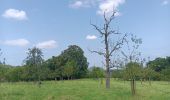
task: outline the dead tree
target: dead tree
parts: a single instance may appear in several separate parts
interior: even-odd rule
[[[102,40],[103,38],[102,44],[103,42],[105,46],[104,49],[105,47],[104,51],[91,51],[92,53],[96,53],[103,56],[105,59],[106,74],[105,78],[106,76],[106,88],[110,88],[110,59],[113,53],[115,53],[115,51],[119,50],[123,44],[126,37],[126,35],[125,35],[116,41],[111,44],[110,37],[111,39],[111,35],[121,35],[119,34],[123,35],[115,30],[112,30],[111,27],[111,23],[115,17],[116,12],[113,12],[113,13],[110,17],[106,16],[105,12],[103,16],[104,18],[104,24],[102,28],[97,26],[98,25],[91,24],[98,32],[101,36]]]

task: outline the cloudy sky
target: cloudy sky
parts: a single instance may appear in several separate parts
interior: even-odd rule
[[[113,23],[113,28],[117,28],[123,33],[132,33],[143,39],[143,43],[140,49],[144,57],[150,56],[152,59],[156,57],[161,57],[170,56],[170,4],[170,0],[0,0],[0,47],[3,52],[1,59],[5,56],[7,64],[17,65],[21,65],[26,56],[27,49],[36,46],[42,49],[44,53],[44,58],[47,59],[52,56],[56,56],[60,54],[62,50],[66,49],[68,45],[75,44],[80,46],[84,51],[87,58],[90,63],[90,66],[95,65],[101,66],[101,61],[103,58],[95,54],[91,54],[88,49],[96,50],[100,50],[102,48],[100,36],[94,29],[90,24],[91,22],[100,26],[103,23],[102,18],[103,13],[105,10],[108,17],[114,9],[117,11],[115,19]]]

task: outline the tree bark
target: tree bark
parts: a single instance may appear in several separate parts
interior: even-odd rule
[[[143,83],[143,79],[141,77],[141,86]]]
[[[109,89],[110,87],[110,73],[109,68],[107,68],[106,73],[106,88]]]
[[[109,56],[110,58],[109,53],[108,40],[108,35],[109,34],[105,33],[105,43],[106,49],[105,47],[106,53],[106,88],[109,89],[110,87],[110,74],[109,61]]]
[[[106,14],[104,11],[104,24],[103,28],[99,28],[99,27],[93,24],[91,24],[100,34],[102,39],[103,37],[104,39],[105,40],[101,42],[104,42],[105,48],[105,52],[97,51],[90,51],[96,53],[100,55],[103,55],[105,59],[106,73],[105,71],[106,75],[105,73],[106,83],[106,88],[109,89],[110,87],[110,58],[113,53],[117,50],[121,48],[120,46],[122,45],[126,36],[126,35],[121,39],[123,40],[117,40],[114,44],[113,42],[113,47],[110,47],[112,46],[108,44],[112,42],[110,41],[109,40],[109,35],[112,34],[120,34],[114,30],[111,30],[110,27],[112,25],[110,25],[112,21],[115,17],[115,13],[117,12],[113,12],[113,14],[108,18],[107,19]]]
[[[101,78],[101,86],[103,83],[103,78]]]
[[[151,87],[151,80],[149,76],[149,84]]]
[[[131,82],[131,90],[133,97],[136,93],[136,88],[135,79],[132,79]]]

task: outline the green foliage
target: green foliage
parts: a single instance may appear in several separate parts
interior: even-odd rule
[[[104,76],[104,69],[103,69],[99,67],[94,66],[89,69],[89,73],[88,74],[90,78],[94,78],[97,79],[105,77]]]
[[[6,79],[6,74],[11,67],[12,66],[4,65],[0,64],[0,82],[3,81],[7,80]]]
[[[163,76],[163,80],[170,81],[170,68],[168,69],[163,69],[161,72],[161,73]]]
[[[170,67],[170,57],[165,57],[167,58],[156,58],[155,60],[151,61],[150,60],[147,64],[148,68],[153,69],[155,72],[154,79],[157,80],[167,80],[168,81],[170,77],[170,69],[169,71]]]
[[[46,64],[47,66],[50,70],[52,72],[50,76],[52,77],[50,78],[66,78],[70,77],[75,78],[80,78],[85,77],[85,76],[87,72],[88,64],[87,59],[84,55],[84,53],[82,49],[78,46],[74,45],[71,45],[67,48],[69,49],[64,50],[59,56],[54,57],[54,56],[50,59],[46,61]]]
[[[71,79],[76,70],[76,65],[75,61],[71,60],[73,61],[68,61],[65,65],[63,71],[64,75],[69,79],[70,77]]]
[[[32,67],[32,66],[36,66],[42,64],[43,60],[42,56],[43,58],[43,54],[41,50],[41,49],[35,47],[30,49],[29,47],[28,51],[27,55],[28,55],[26,59],[25,60],[26,65]]]
[[[156,58],[155,60],[148,62],[147,66],[148,64],[148,68],[149,67],[157,72],[161,72],[163,69],[170,68],[170,61],[168,61],[170,58],[170,57],[166,57],[168,58]]]
[[[139,64],[136,62],[131,62],[127,64],[125,68],[125,72],[124,70],[125,73],[124,73],[126,77],[126,79],[135,79],[140,76],[140,72],[141,68],[140,64]]]
[[[28,49],[28,55],[26,59],[24,60],[25,64],[26,65],[15,67],[7,67],[7,65],[4,65],[0,64],[0,80],[7,81],[29,81],[33,81],[48,80],[61,79],[66,78],[64,79],[77,78],[81,78],[86,76],[87,70],[88,65],[87,60],[82,49],[79,47],[75,45],[71,45],[68,49],[64,50],[59,56],[53,56],[52,58],[45,61],[43,59],[43,55],[42,51],[38,48],[34,47],[35,48]]]
[[[40,82],[42,74],[41,72],[42,70],[41,71],[42,64],[44,60],[43,59],[43,55],[42,51],[38,48],[35,47],[31,49],[28,49],[28,54],[27,52],[28,55],[26,59],[25,60],[26,66],[30,67],[26,69],[29,69],[27,70],[28,72],[28,76],[32,79],[30,80],[34,80],[38,81],[39,80]]]
[[[28,56],[25,61],[25,65],[16,67],[11,66],[2,64],[0,64],[0,81],[30,81],[41,80],[45,80],[66,79],[74,78],[74,79],[86,77],[93,78],[100,78],[104,77],[105,73],[105,70],[99,67],[95,67],[89,68],[87,71],[88,64],[87,60],[82,49],[79,47],[75,45],[71,45],[59,55],[58,56],[54,56],[51,58],[45,61],[44,62],[42,56],[43,58],[42,52],[40,49],[36,48],[29,49]],[[121,68],[116,70],[112,70],[112,77],[121,79],[126,80],[133,79],[137,80],[141,79],[150,80],[163,80],[170,81],[170,57],[165,57],[167,58],[158,58],[154,60],[147,63],[147,67],[141,66],[141,64],[135,62],[131,62],[127,64],[126,64],[125,68]]]
[[[20,81],[22,76],[21,76],[23,73],[22,67],[16,67],[14,68],[15,67],[11,68],[7,71],[6,75],[5,75],[7,80],[13,82]]]
[[[74,75],[73,73],[73,77],[78,78],[84,77],[86,75],[88,66],[87,58],[84,56],[84,52],[79,46],[73,45],[71,45],[67,48],[69,49],[64,50],[60,56],[62,56],[64,61],[63,60],[63,64],[65,61],[65,65],[69,60],[70,62],[70,60],[75,62],[76,66],[76,69]]]
[[[117,69],[119,70],[115,69],[113,70],[112,71],[112,78],[114,78],[123,79],[124,75],[124,70],[122,69]]]

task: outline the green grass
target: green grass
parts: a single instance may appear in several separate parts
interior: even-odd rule
[[[29,83],[24,82],[10,83],[1,83],[0,86],[0,100],[170,100],[170,85],[166,82],[152,82],[152,84],[150,87],[148,82],[144,82],[142,86],[139,81],[138,83],[137,81],[137,92],[136,96],[132,97],[131,95],[130,86],[130,82],[117,81],[117,80],[112,79],[111,82],[111,87],[109,90],[105,89],[105,84],[101,85],[100,86],[99,81],[90,79],[80,79],[82,80],[78,80],[64,81],[65,82],[59,81],[50,81],[42,82],[42,84],[40,88],[32,82],[27,82]]]

